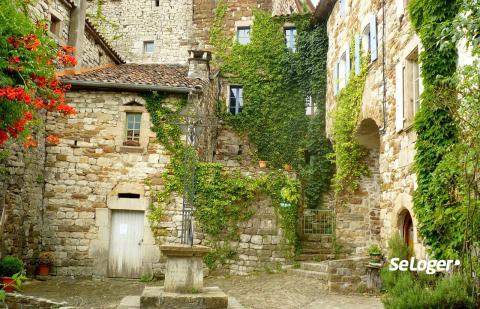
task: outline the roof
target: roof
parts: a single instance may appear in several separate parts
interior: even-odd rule
[[[110,44],[107,40],[96,28],[93,22],[86,18],[85,21],[85,29],[91,33],[98,44],[102,46],[102,47],[110,56],[114,61],[116,64],[125,63],[125,61],[118,53]]]
[[[182,92],[197,91],[202,89],[208,82],[198,78],[188,78],[188,66],[171,64],[122,64],[117,66],[103,67],[76,75],[67,75],[62,78],[64,83],[70,84],[74,87],[85,87],[99,89],[103,88],[131,90],[135,89],[138,91],[163,91]]]
[[[317,20],[327,20],[337,1],[338,0],[320,0],[314,13],[314,18]]]

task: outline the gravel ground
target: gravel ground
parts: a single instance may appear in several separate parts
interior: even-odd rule
[[[383,308],[379,298],[371,295],[346,295],[329,293],[324,290],[317,280],[284,274],[266,274],[262,273],[249,276],[215,277],[205,279],[205,286],[218,286],[229,295],[235,297],[245,308],[254,309],[292,309],[296,308],[309,309],[339,308],[368,309]],[[147,283],[142,283],[137,280],[114,279],[96,280],[75,279],[50,277],[48,281],[30,281],[25,285],[24,294],[41,297],[56,301],[66,301],[69,305],[84,308],[115,308],[123,297],[129,295],[140,295],[145,285],[163,285],[162,281]]]

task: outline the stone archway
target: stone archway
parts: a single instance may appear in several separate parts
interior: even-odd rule
[[[357,142],[368,150],[366,161],[371,175],[361,178],[359,189],[353,195],[345,206],[337,207],[337,224],[336,231],[337,237],[348,253],[355,256],[364,255],[371,244],[376,243],[380,243],[380,234],[381,230],[380,217],[380,166],[379,162],[380,154],[380,140],[379,127],[373,118],[368,118],[361,121],[355,133],[355,138]]]

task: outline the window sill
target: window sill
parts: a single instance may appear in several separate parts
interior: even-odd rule
[[[140,146],[121,146],[120,148],[120,152],[123,153],[143,153],[144,151],[144,147]]]

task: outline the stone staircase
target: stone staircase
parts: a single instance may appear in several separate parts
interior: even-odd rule
[[[333,236],[327,235],[302,235],[301,240],[301,254],[294,258],[298,261],[313,261],[318,262],[327,260],[331,260],[336,258],[334,251],[333,240]]]
[[[287,273],[293,275],[316,279],[324,285],[325,289],[331,292],[355,292],[359,290],[362,285],[366,286],[367,276],[367,271],[368,258],[364,257],[356,257],[354,258],[331,260],[327,260],[319,262],[303,261],[295,265],[298,267],[290,266],[286,266]]]

